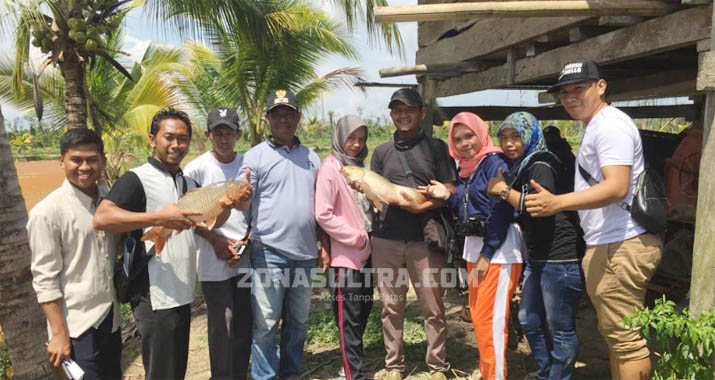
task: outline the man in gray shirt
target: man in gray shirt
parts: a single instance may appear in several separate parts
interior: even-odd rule
[[[251,305],[253,318],[252,363],[251,373],[254,380],[287,379],[299,377],[307,326],[311,293],[310,278],[317,261],[317,229],[314,216],[315,183],[320,163],[318,155],[301,144],[295,133],[301,116],[295,96],[286,90],[277,90],[270,94],[267,104],[266,118],[271,130],[270,136],[245,154],[242,168],[238,171],[242,177],[249,168],[253,195],[251,202],[251,258],[253,273]],[[278,323],[282,317],[280,345],[277,338]]]

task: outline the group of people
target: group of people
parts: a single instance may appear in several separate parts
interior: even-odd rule
[[[349,380],[375,379],[374,369],[366,367],[363,355],[363,336],[373,304],[373,283],[379,290],[385,352],[383,380],[401,380],[406,367],[403,343],[404,316],[410,280],[422,311],[427,342],[425,359],[432,380],[446,379],[450,366],[446,354],[447,334],[442,277],[445,261],[439,242],[453,217],[469,276],[469,308],[478,345],[480,374],[485,379],[506,379],[507,326],[512,295],[523,276],[518,318],[531,348],[539,379],[571,379],[578,348],[574,317],[585,288],[598,314],[598,327],[609,347],[612,379],[646,379],[650,371],[649,350],[639,332],[625,327],[622,318],[644,304],[646,285],[661,259],[662,240],[635,222],[623,204],[631,201],[635,180],[644,170],[641,140],[632,119],[604,101],[607,84],[595,62],[584,60],[567,64],[550,92],[556,92],[568,114],[588,125],[576,160],[555,131],[542,131],[536,117],[524,111],[509,115],[495,132],[500,146],[494,144],[486,123],[476,114],[462,111],[450,121],[447,143],[427,135],[420,126],[427,112],[419,92],[406,87],[395,92],[387,105],[396,130],[392,140],[375,148],[369,168],[395,184],[418,189],[424,200],[402,193],[399,200],[377,210],[367,197],[369,184],[349,182],[342,173],[346,166],[365,166],[369,128],[361,118],[350,114],[339,119],[332,135],[332,152],[322,161],[295,136],[302,113],[293,93],[279,89],[268,96],[265,118],[272,134],[243,155],[233,151],[241,132],[236,111],[222,107],[209,112],[206,133],[213,149],[180,168],[191,141],[192,125],[185,113],[172,109],[155,114],[148,136],[154,152],[147,163],[125,173],[107,193],[97,184],[104,165],[103,142],[92,130],[72,129],[62,137],[60,163],[67,177],[63,185],[32,209],[27,227],[32,251],[33,285],[48,321],[48,355],[54,365],[72,357],[85,372],[85,379],[121,379],[121,344],[116,291],[112,283],[117,250],[134,255],[133,263],[118,263],[130,273],[129,298],[142,342],[142,357],[147,379],[183,379],[186,371],[191,306],[197,274],[206,300],[211,379],[282,379],[300,378],[312,293],[310,280],[317,267],[327,270],[343,368],[339,374]],[[211,230],[190,220],[198,211],[181,209],[175,204],[187,191],[234,178],[247,180],[251,190],[239,198],[221,199],[222,212]],[[140,239],[154,225],[176,230],[158,255],[153,243]],[[596,181],[588,181],[579,171],[587,171]]]

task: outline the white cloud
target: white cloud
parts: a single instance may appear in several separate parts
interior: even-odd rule
[[[129,56],[125,56],[124,59],[128,60],[133,63],[140,62],[142,59],[147,49],[152,42],[151,40],[145,39],[139,39],[127,33],[123,37],[123,51],[129,53]]]

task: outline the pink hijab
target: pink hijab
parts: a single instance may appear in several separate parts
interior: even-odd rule
[[[459,176],[462,178],[467,178],[475,171],[479,163],[487,154],[495,152],[501,153],[503,151],[494,144],[488,133],[488,126],[482,119],[475,114],[470,112],[459,112],[450,122],[448,136],[448,147],[450,156],[456,160],[459,160]],[[472,158],[467,158],[461,157],[457,152],[453,140],[453,133],[454,129],[457,124],[461,124],[467,126],[476,136],[480,144],[479,150]]]

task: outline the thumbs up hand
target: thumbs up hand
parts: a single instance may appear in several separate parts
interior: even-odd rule
[[[487,185],[487,191],[489,195],[493,195],[495,196],[500,194],[502,190],[504,190],[507,186],[506,182],[503,175],[502,169],[498,167],[498,173],[497,177],[491,177]]]
[[[536,191],[536,193],[526,195],[524,204],[528,213],[533,217],[545,217],[553,215],[560,211],[559,198],[550,192],[538,183],[532,179],[530,183]]]

